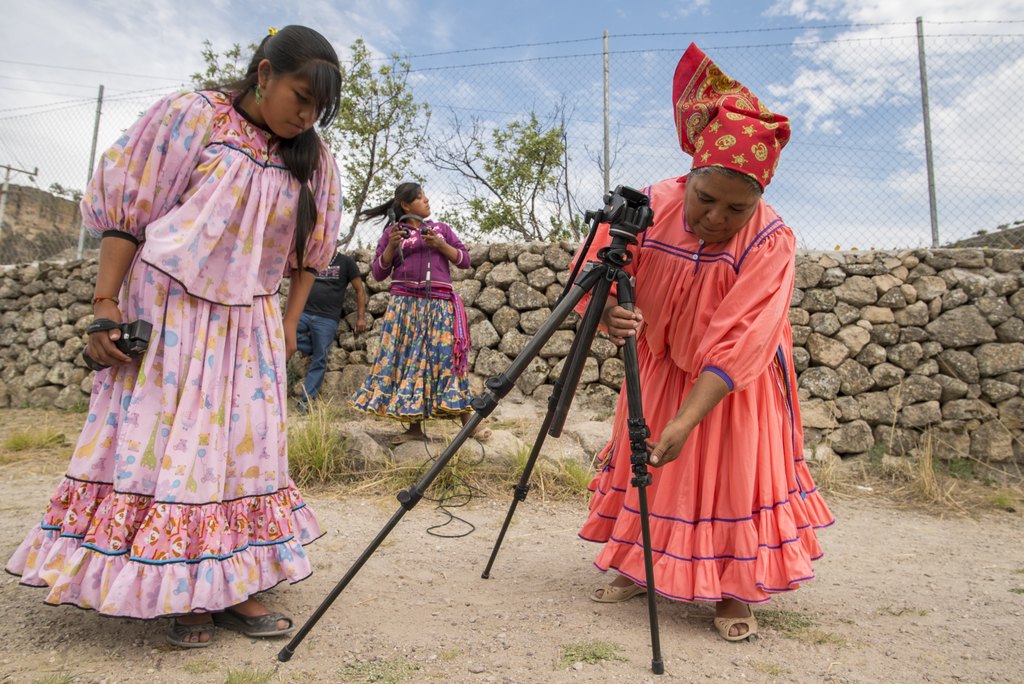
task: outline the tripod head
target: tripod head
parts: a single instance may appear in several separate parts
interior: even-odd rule
[[[601,210],[585,212],[585,221],[609,224],[609,232],[613,238],[622,238],[628,244],[636,244],[638,234],[653,224],[653,211],[649,206],[649,198],[643,193],[627,186],[620,185],[604,196],[605,205]]]

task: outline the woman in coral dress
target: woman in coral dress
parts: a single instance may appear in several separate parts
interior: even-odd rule
[[[673,98],[680,143],[695,158],[689,175],[665,180],[646,189],[655,219],[632,250],[637,311],[626,311],[610,297],[601,320],[615,342],[636,335],[644,416],[649,426],[653,483],[647,488],[656,591],[674,600],[716,602],[716,628],[727,641],[746,639],[758,630],[750,605],[768,601],[774,593],[793,590],[814,577],[812,561],[822,556],[815,530],[834,522],[815,486],[802,456],[802,431],[796,395],[788,308],[794,283],[796,242],[792,231],[761,197],[775,170],[780,151],[789,138],[789,120],[766,109],[751,92],[724,74],[693,44],[676,67]],[[625,391],[621,392],[611,441],[600,455],[602,468],[591,484],[590,515],[580,531],[581,538],[605,544],[594,563],[602,570],[617,569],[619,576],[591,596],[598,602],[617,602],[645,592],[645,575],[637,490],[632,485]],[[605,229],[583,259],[590,259],[611,240]]]
[[[292,620],[267,609],[251,597],[284,581],[298,582],[312,572],[302,546],[321,535],[316,519],[289,478],[286,433],[285,359],[296,347],[296,326],[314,276],[332,257],[341,207],[335,162],[312,127],[329,123],[338,107],[341,80],[337,55],[327,40],[311,29],[292,25],[264,38],[242,80],[223,89],[171,95],[158,102],[106,152],[83,199],[83,220],[102,240],[94,303],[96,318],[114,322],[145,320],[154,326],[146,352],[131,358],[113,345],[119,330],[92,330],[86,352],[106,369],[96,372],[87,420],[64,477],[41,519],[9,561],[6,570],[22,576],[22,584],[50,587],[45,602],[96,610],[105,615],[139,618],[174,616],[166,638],[185,648],[207,645],[215,622],[258,637],[288,633]],[[291,277],[291,295],[283,312],[277,292],[283,276]]]

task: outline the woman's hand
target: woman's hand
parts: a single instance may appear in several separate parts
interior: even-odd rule
[[[284,329],[286,360],[290,358],[297,350],[297,321],[289,321],[286,317],[283,327]]]
[[[405,236],[405,230],[394,224],[390,230],[387,244],[381,255],[381,261],[385,266],[389,266],[392,262],[401,242]]]
[[[115,341],[121,338],[120,329],[104,330],[89,334],[86,352],[92,360],[105,366],[110,366],[128,363],[132,359],[117,348]],[[120,324],[122,320],[121,312],[118,307],[113,301],[105,299],[94,303],[94,318],[105,318]]]
[[[429,228],[425,228],[422,237],[427,246],[434,249],[442,250],[448,244],[443,236]]]
[[[388,239],[388,248],[395,250],[401,242],[406,236],[407,229],[397,225],[391,227]]]
[[[625,343],[627,337],[632,337],[636,335],[643,325],[643,313],[638,309],[630,311],[617,304],[608,303],[602,314],[601,322],[607,331],[610,338],[616,345],[621,346]]]
[[[647,445],[651,451],[649,459],[650,466],[660,467],[674,460],[678,457],[685,442],[692,430],[684,420],[677,417],[668,422],[662,432],[656,444],[648,440]]]

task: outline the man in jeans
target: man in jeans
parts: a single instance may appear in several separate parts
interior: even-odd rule
[[[343,313],[343,302],[347,287],[351,283],[356,293],[357,309],[356,333],[363,333],[366,329],[366,294],[362,278],[355,261],[347,255],[338,252],[327,268],[318,273],[309,295],[298,326],[297,335],[298,350],[312,358],[304,382],[304,395],[299,401],[298,411],[303,414],[308,408],[308,403],[318,395],[326,372],[328,350],[335,340],[339,323]]]

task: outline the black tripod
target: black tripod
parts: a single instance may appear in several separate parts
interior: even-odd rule
[[[427,489],[483,419],[489,416],[576,305],[590,292],[591,299],[549,401],[549,407],[536,441],[514,491],[514,496],[482,578],[487,578],[518,503],[527,497],[529,479],[547,433],[557,438],[560,434],[613,283],[617,285],[617,302],[627,310],[633,307],[633,287],[625,268],[632,261],[628,246],[637,242],[637,235],[652,223],[653,215],[646,196],[633,189],[620,186],[604,197],[606,205],[602,210],[587,213],[586,218],[592,227],[604,222],[610,224],[611,245],[599,252],[599,261],[588,263],[577,281],[570,279],[571,286],[528,344],[503,373],[488,379],[485,384],[488,391],[473,400],[474,414],[421,479],[397,495],[400,507],[292,639],[278,654],[279,661],[289,661],[298,646],[405,514],[417,505]],[[646,441],[649,431],[642,413],[637,352],[635,337],[628,337],[624,347],[633,484],[638,490],[652,647],[652,672],[662,674],[664,670],[660,647],[646,489],[652,480],[647,468],[649,456]]]

